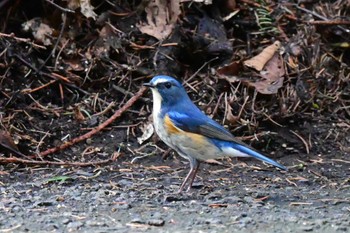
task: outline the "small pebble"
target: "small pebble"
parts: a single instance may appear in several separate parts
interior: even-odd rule
[[[152,219],[148,220],[148,225],[155,226],[163,226],[165,223],[166,222],[162,219]]]
[[[83,223],[81,222],[70,222],[67,226],[67,228],[72,228],[77,229],[81,227],[82,225],[83,227]]]
[[[307,232],[309,232],[313,231],[313,226],[309,225],[308,226],[304,226],[300,227],[300,230]]]
[[[65,219],[63,219],[62,222],[64,224],[69,224],[67,223],[71,222],[71,220],[67,218]]]
[[[141,224],[145,224],[145,221],[138,217],[136,217],[129,222],[131,223],[136,223]]]

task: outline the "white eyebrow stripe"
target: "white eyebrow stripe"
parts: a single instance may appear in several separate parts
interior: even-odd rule
[[[157,79],[154,83],[154,85],[156,85],[160,83],[170,82],[169,81],[169,79],[165,78],[161,78]]]

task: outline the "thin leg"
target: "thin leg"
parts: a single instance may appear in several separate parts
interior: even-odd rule
[[[190,165],[190,170],[186,177],[181,185],[179,190],[178,193],[181,193],[188,182],[189,182],[189,185],[187,191],[191,188],[196,175],[199,167],[199,161],[191,157],[189,157]]]
[[[200,163],[197,159],[196,162],[196,164],[192,173],[193,173],[187,189],[187,192],[191,190],[189,189],[191,189],[197,173],[200,165]]]

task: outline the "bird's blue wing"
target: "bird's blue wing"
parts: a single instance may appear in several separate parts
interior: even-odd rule
[[[206,136],[210,138],[218,139],[226,141],[236,141],[230,132],[229,132],[223,127],[216,122],[205,115],[201,112],[194,111],[190,113],[181,113],[173,111],[169,111],[167,114],[174,125],[180,129],[189,132],[199,134]]]

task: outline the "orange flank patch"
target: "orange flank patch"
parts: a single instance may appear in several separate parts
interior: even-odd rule
[[[164,123],[166,128],[168,132],[168,133],[173,134],[179,133],[180,131],[180,129],[179,129],[175,126],[167,114],[164,118]]]
[[[202,144],[206,141],[204,136],[203,136],[199,134],[187,132],[182,130],[175,126],[173,122],[171,120],[167,114],[164,118],[164,123],[168,133],[173,134],[182,134],[190,139],[196,143],[201,144]]]

